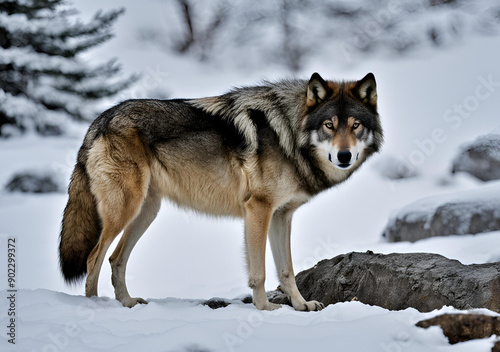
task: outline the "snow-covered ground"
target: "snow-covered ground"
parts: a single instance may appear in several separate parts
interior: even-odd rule
[[[180,210],[165,201],[158,217],[133,252],[128,266],[127,281],[131,295],[150,299],[150,304],[127,309],[114,300],[108,264],[103,266],[99,288],[100,298],[85,299],[83,284],[71,287],[65,285],[59,273],[57,251],[61,215],[67,199],[64,193],[44,195],[7,193],[0,190],[0,264],[0,320],[0,350],[19,351],[257,351],[286,350],[295,351],[489,351],[493,343],[491,338],[450,346],[439,328],[421,329],[414,326],[417,321],[446,312],[457,312],[451,308],[424,314],[411,309],[395,312],[354,302],[333,305],[320,312],[296,312],[287,307],[271,312],[259,312],[253,306],[237,303],[215,311],[199,304],[213,297],[233,298],[250,292],[246,285],[241,221],[229,219],[214,219]],[[354,66],[333,64],[321,59],[304,68],[300,75],[306,77],[316,70],[325,77],[356,79],[371,71],[377,77],[380,114],[387,139],[381,153],[394,155],[416,170],[419,176],[398,180],[387,180],[376,169],[377,157],[371,160],[346,183],[317,197],[300,209],[294,218],[292,248],[296,272],[310,267],[320,260],[350,251],[399,252],[426,252],[439,253],[467,264],[500,261],[500,232],[428,239],[412,243],[386,243],[380,236],[392,212],[424,197],[480,188],[484,184],[464,174],[449,176],[452,159],[460,144],[500,128],[500,72],[498,65],[500,42],[498,37],[476,39],[441,51],[421,51],[406,59],[375,59]],[[160,2],[129,2],[127,14],[117,22],[117,38],[90,55],[89,59],[119,57],[126,72],[143,72],[143,81],[119,98],[142,97],[160,90],[173,97],[190,97],[219,94],[235,85],[251,84],[263,79],[283,78],[283,72],[267,68],[257,73],[200,65],[185,58],[173,57],[149,45],[143,46],[133,33],[149,11],[156,20],[162,20]],[[48,169],[67,183],[86,126],[69,126],[69,134],[58,138],[46,138],[30,135],[0,142],[0,184],[2,188],[15,171]],[[7,240],[16,237],[17,265],[17,345],[7,344]],[[92,0],[76,2],[86,16],[110,4]],[[267,289],[273,289],[278,285],[270,252],[267,256]]]
[[[174,298],[152,299],[148,305],[125,309],[116,301],[104,298],[89,299],[40,289],[32,291],[24,290],[19,293],[18,309],[20,314],[18,346],[10,349],[18,351],[149,351],[180,351],[191,352],[214,351],[375,351],[464,351],[490,351],[494,338],[479,340],[450,346],[438,327],[432,327],[426,330],[414,326],[419,320],[434,316],[437,312],[422,314],[413,309],[393,312],[377,307],[364,305],[358,302],[342,303],[330,306],[320,312],[296,312],[290,306],[271,312],[259,312],[252,305],[232,304],[225,308],[216,310],[200,305],[200,301]],[[454,309],[442,308],[439,313],[454,313]],[[474,310],[479,313],[492,314],[486,310]]]

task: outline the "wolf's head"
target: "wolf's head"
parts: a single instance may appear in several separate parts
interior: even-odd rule
[[[383,136],[377,109],[377,96],[375,76],[371,72],[359,81],[345,82],[338,83],[324,80],[317,72],[311,76],[307,89],[306,104],[309,110],[308,116],[304,127],[311,136],[311,143],[320,157],[328,159],[334,166],[340,169],[349,169],[365,160],[370,155],[379,150],[383,140]]]

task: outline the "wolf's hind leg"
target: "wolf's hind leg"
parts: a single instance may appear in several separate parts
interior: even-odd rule
[[[323,309],[324,305],[320,302],[316,301],[307,301],[303,298],[298,289],[296,284],[291,255],[291,245],[290,240],[292,216],[292,211],[282,212],[278,210],[274,213],[271,221],[269,234],[272,251],[282,289],[289,298],[294,308],[299,311],[315,311]]]
[[[122,231],[119,229],[107,226],[103,228],[100,239],[98,243],[93,249],[90,254],[87,260],[87,268],[88,276],[86,280],[85,291],[87,297],[98,296],[98,280],[100,271],[106,252],[116,236]]]
[[[124,202],[120,204],[113,203],[108,200],[102,200],[100,213],[103,224],[103,229],[98,244],[94,247],[87,260],[87,267],[88,275],[85,288],[87,297],[96,296],[98,295],[98,283],[99,275],[107,250],[116,237],[122,230],[135,216],[139,208],[132,202],[127,204]]]
[[[122,136],[112,136],[102,137],[95,141],[89,153],[87,168],[91,189],[96,199],[99,216],[102,222],[102,232],[98,243],[93,249],[87,259],[87,267],[88,275],[86,283],[86,297],[98,296],[98,282],[100,270],[108,249],[115,238],[137,216],[146,197],[149,188],[150,174],[146,158],[139,142],[131,136],[124,141]]]
[[[124,233],[112,255],[109,260],[112,268],[112,283],[115,289],[115,298],[127,307],[132,307],[139,303],[144,304],[148,303],[144,299],[140,298],[132,298],[129,293],[126,286],[126,265],[133,248],[155,218],[160,208],[161,202],[161,197],[153,194],[153,190],[150,188],[149,193],[144,202],[138,216],[125,228]]]
[[[86,283],[85,284],[85,295],[88,297],[97,296],[97,287],[99,279],[99,274],[101,271],[101,267],[109,247],[113,241],[120,233],[125,226],[134,216],[130,216],[128,217],[119,217],[120,222],[110,221],[109,218],[103,217],[103,229],[99,241],[92,251],[87,259],[87,270],[88,274]],[[123,211],[123,209],[110,207],[110,209],[116,210],[117,212],[132,213],[130,205],[128,211]],[[101,213],[107,213],[105,211]]]

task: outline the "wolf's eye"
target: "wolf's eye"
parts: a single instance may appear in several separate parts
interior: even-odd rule
[[[359,122],[355,122],[352,127],[353,129],[357,129],[359,127],[360,123]]]
[[[329,128],[327,129],[332,129],[333,131],[333,123],[329,121],[328,121],[324,123],[325,127]]]

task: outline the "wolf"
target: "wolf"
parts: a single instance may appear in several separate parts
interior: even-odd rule
[[[63,216],[59,247],[60,268],[67,283],[76,283],[88,273],[85,287],[86,297],[97,296],[99,273],[109,247],[115,238],[124,232],[109,260],[116,299],[128,308],[147,301],[129,296],[125,280],[126,264],[132,250],[158,213],[162,198],[167,198],[177,205],[215,216],[238,217],[244,219],[244,234],[249,287],[253,290],[253,302],[258,310],[274,310],[281,306],[268,301],[265,290],[265,249],[268,236],[282,289],[295,309],[301,311],[321,310],[324,306],[321,302],[304,300],[296,285],[290,247],[291,222],[294,211],[319,193],[343,182],[369,157],[380,150],[383,134],[377,108],[377,94],[375,77],[371,72],[359,81],[337,81],[325,80],[316,72],[308,80],[296,79],[267,82],[257,86],[235,88],[224,95],[195,99],[155,100],[150,99],[128,100],[102,113],[90,126],[78,154],[68,191],[69,197]]]

